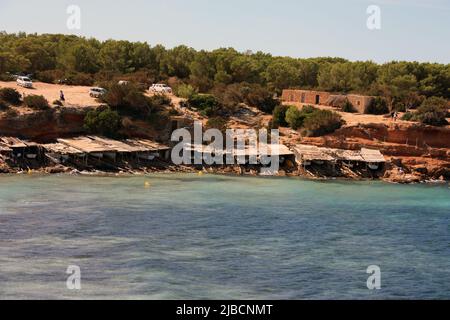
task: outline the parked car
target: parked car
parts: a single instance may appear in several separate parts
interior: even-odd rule
[[[167,93],[172,94],[172,88],[167,85],[163,84],[153,84],[149,89],[150,92],[155,93]]]
[[[91,97],[96,98],[98,98],[106,94],[107,90],[103,88],[95,87],[93,88],[91,88],[89,93]]]
[[[118,85],[128,85],[129,83],[129,81],[122,80],[118,82]]]
[[[16,81],[18,86],[21,86],[25,88],[31,88],[33,87],[33,83],[32,80],[28,77],[23,76],[19,76]]]

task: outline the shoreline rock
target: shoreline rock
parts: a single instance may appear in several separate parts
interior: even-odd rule
[[[126,171],[121,170],[113,171],[107,171],[95,170],[89,171],[85,170],[81,171],[76,168],[68,167],[61,165],[57,165],[34,169],[25,170],[17,168],[13,168],[0,164],[0,175],[22,174],[51,175],[65,174],[75,176],[133,176],[151,174],[200,173],[217,175],[257,177],[261,175],[254,169],[237,166],[215,167],[203,167],[200,169],[197,167],[168,165],[167,167],[156,168],[154,167],[130,168]],[[394,168],[389,168],[382,177],[374,178],[353,175],[336,177],[330,176],[316,176],[300,170],[288,171],[282,169],[273,177],[296,178],[302,178],[313,181],[380,181],[388,183],[401,184],[445,184],[450,182],[443,175],[439,179],[422,170],[408,173],[398,167],[394,166]]]

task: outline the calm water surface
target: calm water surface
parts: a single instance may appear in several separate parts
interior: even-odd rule
[[[404,186],[364,182],[315,182],[296,179],[277,179],[182,175],[154,175],[156,176],[116,178],[57,176],[0,176],[0,299],[22,298],[29,299],[131,298],[144,299],[314,299],[450,298],[450,186]],[[366,286],[367,277],[366,270],[369,265],[379,265],[382,271],[382,290],[370,292]],[[82,287],[81,291],[69,291],[66,287],[68,265],[77,265],[81,267]]]

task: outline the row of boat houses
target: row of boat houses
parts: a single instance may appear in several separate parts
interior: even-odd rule
[[[170,162],[171,147],[146,139],[135,139],[117,140],[96,136],[82,136],[73,138],[62,138],[53,143],[43,144],[22,140],[14,137],[0,137],[0,155],[16,161],[23,160],[40,160],[44,158],[54,163],[64,163],[71,160],[77,162],[86,163],[90,160],[105,161],[112,163],[123,160],[149,161],[160,160]],[[296,164],[305,168],[313,166],[332,166],[341,165],[351,168],[364,166],[372,170],[379,170],[386,161],[380,151],[366,148],[359,150],[346,150],[320,147],[300,144],[289,147],[282,144],[269,144],[254,146],[247,146],[243,149],[235,148],[231,150],[219,150],[204,145],[186,144],[182,152],[187,152],[194,165],[196,159],[202,159],[204,165],[212,165],[204,159],[223,157],[223,163],[229,163],[230,156],[238,164],[255,164],[251,161],[256,159],[256,164],[262,165],[261,159],[265,156],[278,156],[281,166],[287,163]]]
[[[83,136],[74,138],[60,139],[53,143],[45,144],[40,144],[23,140],[13,137],[0,137],[0,154],[8,157],[13,160],[19,160],[26,159],[31,160],[38,159],[43,156],[55,163],[63,163],[69,160],[82,160],[86,162],[90,159],[102,159],[114,161],[126,158],[131,159],[152,161],[158,158],[167,160],[170,156],[170,147],[147,139],[129,139],[120,141],[96,136]]]
[[[217,149],[210,146],[190,144],[186,144],[183,149],[189,156],[192,164],[197,158],[204,159],[221,158],[222,163],[229,163],[250,164],[252,160],[256,160],[257,164],[261,164],[262,157],[279,157],[280,163],[282,164],[288,160],[294,160],[294,153],[286,146],[282,144],[260,144],[256,145],[246,145],[242,147],[236,147],[229,149]],[[228,161],[231,157],[232,161]]]
[[[298,164],[304,167],[315,165],[329,165],[334,166],[338,164],[342,165],[351,169],[363,165],[367,166],[370,170],[379,170],[386,161],[382,153],[378,150],[363,148],[360,150],[348,150],[329,148],[320,147],[309,145],[296,145],[293,149]]]

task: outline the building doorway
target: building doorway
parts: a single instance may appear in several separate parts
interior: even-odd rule
[[[316,99],[315,104],[318,105],[320,104],[320,95],[316,95]]]

